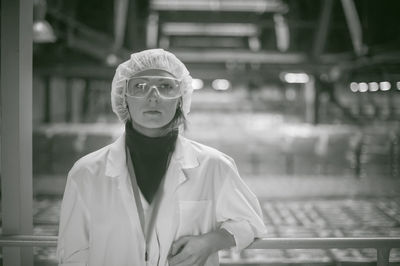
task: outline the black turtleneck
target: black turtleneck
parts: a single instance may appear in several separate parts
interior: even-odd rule
[[[138,185],[141,191],[148,202],[151,203],[166,171],[169,163],[169,156],[174,150],[176,141],[178,134],[178,130],[174,130],[166,135],[159,137],[149,137],[140,133],[133,128],[131,122],[128,121],[125,126],[126,136],[126,144],[129,149]]]

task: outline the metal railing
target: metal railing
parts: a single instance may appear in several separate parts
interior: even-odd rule
[[[390,250],[393,248],[400,248],[400,238],[377,237],[379,238],[270,238],[258,239],[251,244],[247,249],[335,249],[358,248],[373,248],[377,250],[377,266],[388,266],[389,262]],[[0,237],[0,247],[6,246],[11,247],[23,247],[32,246],[49,247],[57,245],[57,236],[42,236],[20,235],[1,236]]]

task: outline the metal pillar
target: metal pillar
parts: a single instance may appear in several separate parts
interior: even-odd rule
[[[327,39],[329,27],[330,26],[331,16],[333,8],[333,4],[334,4],[333,0],[326,0],[322,2],[321,1],[322,9],[320,15],[318,26],[316,30],[316,33],[314,39],[312,54],[314,58],[318,58],[324,50]]]
[[[356,55],[361,56],[365,54],[366,50],[366,48],[363,43],[363,35],[361,23],[358,14],[356,7],[353,0],[341,0],[344,12],[350,33],[354,51]]]
[[[115,52],[122,48],[124,43],[126,28],[128,11],[128,7],[129,1],[127,0],[114,0],[114,42],[113,51]]]
[[[13,235],[18,234],[31,235],[33,231],[32,214],[32,34],[33,0],[1,0],[1,134],[1,153],[2,231],[2,235]],[[3,266],[33,265],[33,258],[32,247],[3,247]]]
[[[156,48],[158,45],[158,39],[159,31],[158,33],[159,16],[157,12],[152,12],[149,16],[147,24],[146,40],[146,44],[148,48]]]
[[[310,76],[310,80],[306,83],[304,84],[305,104],[306,102],[305,119],[306,123],[314,124],[318,124],[319,111],[318,109],[319,103],[319,99],[318,88],[315,87],[315,82],[314,78],[311,74]]]

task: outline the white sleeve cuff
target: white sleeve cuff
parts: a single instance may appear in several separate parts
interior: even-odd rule
[[[244,220],[240,221],[235,221],[230,220],[223,222],[220,228],[224,229],[234,236],[236,247],[236,251],[240,251],[244,249],[251,244],[254,240],[255,235],[251,227],[248,222],[249,221]]]

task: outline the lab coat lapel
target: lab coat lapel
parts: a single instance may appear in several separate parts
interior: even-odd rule
[[[175,150],[171,158],[171,161],[166,174],[162,192],[162,198],[157,219],[157,225],[160,242],[161,247],[170,247],[175,238],[178,227],[179,217],[178,200],[176,190],[190,178],[185,172],[184,170],[196,167],[199,165],[196,154],[188,140],[179,135],[176,144]],[[161,253],[168,254],[169,250]],[[167,258],[161,258],[162,260]]]
[[[112,144],[110,146],[105,173],[110,178],[116,179],[117,187],[120,192],[123,204],[126,212],[130,220],[132,226],[138,233],[141,239],[137,243],[145,243],[144,235],[141,227],[139,215],[135,201],[130,177],[128,169],[126,164],[125,137],[125,132]]]
[[[189,176],[185,171],[185,169],[189,169],[197,167],[199,164],[197,154],[189,140],[180,135],[178,137],[176,146],[173,158],[178,165],[176,175],[178,182],[174,185],[176,185],[175,190],[186,181],[188,180]]]
[[[178,134],[175,150],[171,158],[170,164],[166,173],[162,188],[161,199],[156,221],[161,249],[170,247],[175,238],[179,221],[179,217],[178,200],[176,190],[190,178],[184,170],[197,167],[199,164],[196,153],[189,140]],[[133,227],[141,237],[139,243],[145,243],[145,239],[140,224],[140,220],[135,202],[129,174],[126,163],[125,146],[125,133],[112,144],[111,143],[105,171],[106,175],[110,178],[116,178],[118,183],[118,188],[122,196],[124,207]],[[161,252],[166,256],[170,250]],[[161,260],[166,260],[166,258],[161,258]]]
[[[174,152],[171,158],[171,162],[165,177],[166,181],[165,182],[167,186],[167,191],[174,193],[178,187],[184,183],[189,179],[189,175],[184,170],[197,167],[199,164],[197,157],[196,152],[193,148],[189,140],[180,135],[178,135]]]

